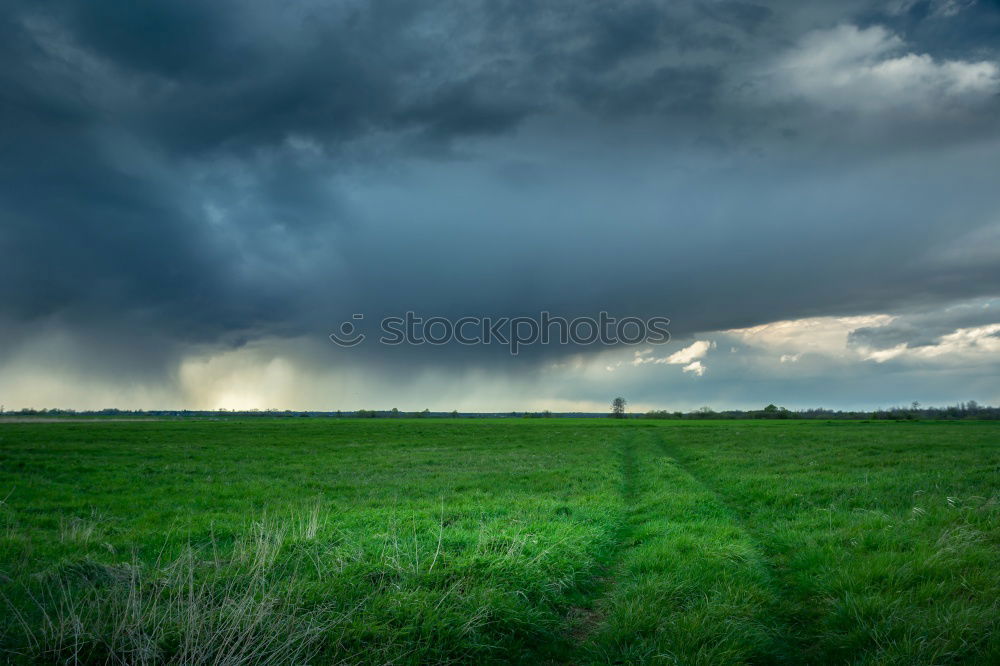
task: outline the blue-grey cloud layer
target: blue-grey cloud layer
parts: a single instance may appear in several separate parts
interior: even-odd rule
[[[995,77],[1000,10],[996,3],[894,2],[803,3],[789,2],[340,3],[10,2],[0,21],[0,280],[5,286],[0,337],[9,351],[43,331],[68,331],[101,369],[157,375],[194,350],[300,336],[321,338],[353,311],[373,317],[410,310],[440,315],[562,313],[670,316],[676,336],[808,316],[851,314],[939,304],[1000,292],[1000,194],[1000,98]],[[357,356],[375,364],[476,364],[504,361],[495,350],[368,349]]]

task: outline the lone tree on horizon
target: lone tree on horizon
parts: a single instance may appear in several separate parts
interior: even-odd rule
[[[625,412],[626,400],[620,396],[614,399],[611,404],[612,410],[612,418],[625,418]]]

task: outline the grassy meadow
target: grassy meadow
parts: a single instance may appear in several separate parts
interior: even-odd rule
[[[8,663],[218,664],[495,663],[556,664],[1000,664],[1000,423],[902,422],[387,419],[350,420],[288,419],[243,421],[0,423],[0,656]]]

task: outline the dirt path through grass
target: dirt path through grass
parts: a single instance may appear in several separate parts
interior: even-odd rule
[[[724,504],[667,454],[655,433],[634,431],[623,443],[623,490],[626,506],[626,519],[612,581],[594,607],[597,620],[591,626],[571,663],[636,663],[731,664],[771,662],[782,650],[785,628],[775,621],[772,611],[777,596],[767,566],[756,545]]]

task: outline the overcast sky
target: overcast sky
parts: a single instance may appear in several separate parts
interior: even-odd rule
[[[6,1],[0,19],[0,400],[7,408],[42,407],[555,410],[600,409],[619,393],[637,410],[649,408],[869,407],[968,400],[1000,404],[1000,5],[996,0],[552,2],[68,2]],[[565,316],[670,317],[671,343],[628,347],[535,346],[514,358],[499,346],[335,346],[326,336],[357,312],[369,323],[410,310],[425,316],[536,316],[542,310]]]

